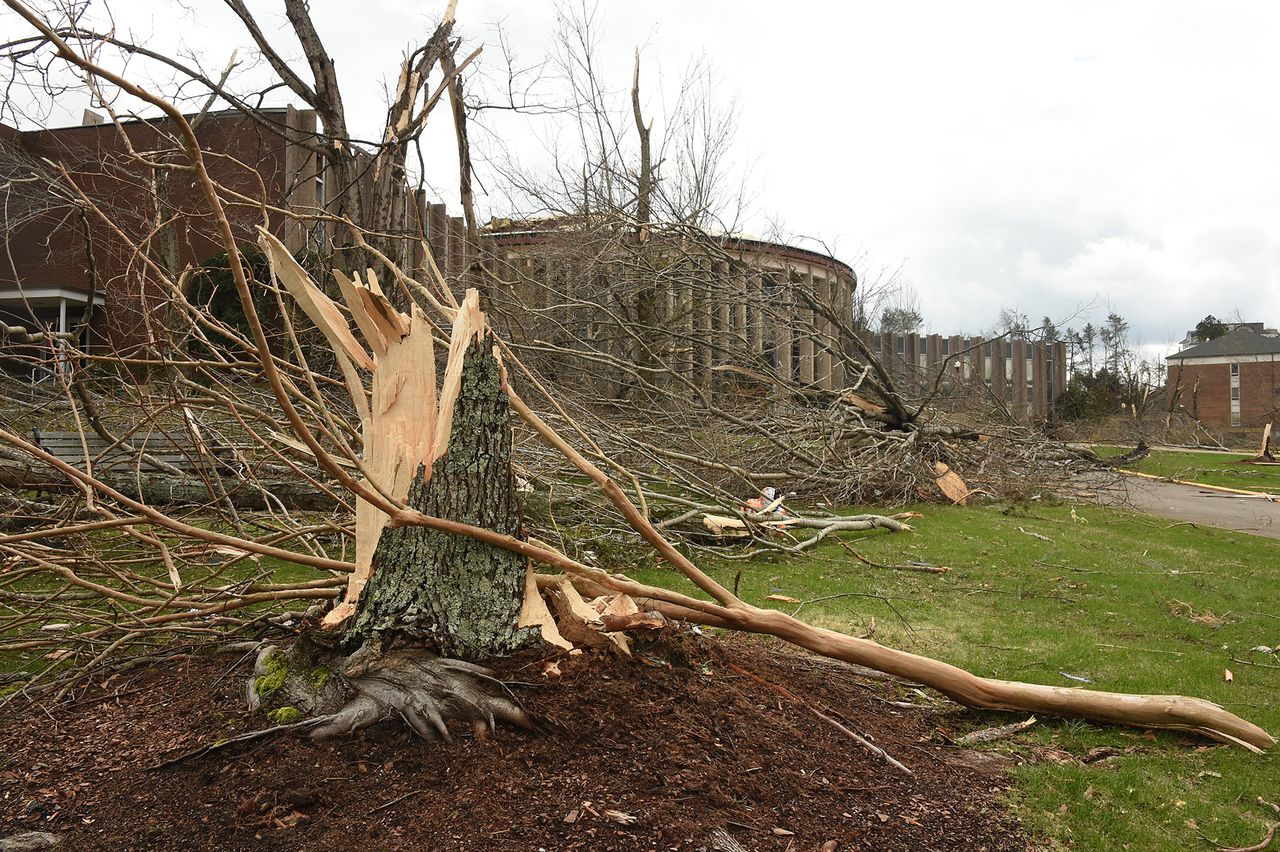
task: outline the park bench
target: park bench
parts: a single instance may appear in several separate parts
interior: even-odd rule
[[[187,434],[155,432],[147,434],[133,434],[113,444],[94,433],[43,431],[36,428],[30,434],[34,444],[66,463],[84,470],[86,448],[95,472],[122,473],[135,470],[172,473],[174,469],[186,473],[208,469],[197,447]],[[216,471],[230,474],[238,466],[238,455],[234,446],[210,442],[209,449]]]

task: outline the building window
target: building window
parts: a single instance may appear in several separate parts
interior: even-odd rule
[[[1240,365],[1234,362],[1230,367],[1230,407],[1231,425],[1236,426],[1241,425],[1241,399],[1240,376]]]

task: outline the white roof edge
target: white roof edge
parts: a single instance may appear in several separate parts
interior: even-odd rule
[[[89,294],[84,292],[60,287],[40,287],[30,288],[6,286],[0,286],[0,301],[18,301],[42,299],[62,299],[79,304],[87,303]],[[93,297],[93,303],[97,306],[105,306],[105,299],[101,294],[95,293]]]

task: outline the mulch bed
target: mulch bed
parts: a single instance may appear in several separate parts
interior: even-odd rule
[[[796,652],[777,642],[741,637],[723,641],[681,632],[660,640],[629,661],[598,654],[559,658],[561,676],[548,680],[538,662],[509,662],[503,674],[539,726],[533,735],[505,729],[485,743],[460,730],[453,746],[417,740],[402,725],[386,723],[337,743],[317,744],[287,733],[160,768],[155,765],[204,743],[267,726],[245,710],[244,687],[248,664],[226,656],[196,656],[169,666],[119,677],[60,707],[18,706],[0,725],[0,839],[32,828],[64,835],[63,849],[660,850],[733,849],[724,834],[747,850],[817,850],[832,840],[840,850],[1024,850],[1028,845],[1001,799],[1007,780],[978,754],[946,746],[935,713],[888,704],[910,692]],[[731,664],[792,692],[880,745],[915,772],[911,778],[893,769],[800,705],[732,668]],[[630,826],[611,821],[606,810],[635,816]]]

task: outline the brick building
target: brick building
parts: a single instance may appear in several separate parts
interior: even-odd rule
[[[736,366],[762,365],[787,382],[826,391],[844,388],[858,377],[847,375],[842,353],[850,353],[857,275],[849,265],[827,254],[783,243],[729,235],[717,239],[713,248],[675,244],[658,253],[671,261],[653,263],[649,273],[662,294],[653,327],[642,334],[675,371],[709,391],[717,390],[717,377],[737,377]],[[628,334],[617,329],[613,311],[591,310],[590,305],[609,302],[618,313],[625,311],[615,297],[627,291],[628,261],[610,261],[610,234],[587,234],[591,224],[566,218],[517,222],[498,220],[486,229],[481,250],[493,258],[493,274],[515,297],[514,309],[522,318],[507,331],[514,339],[563,346],[570,341],[556,339],[568,329],[581,333],[606,357],[627,359]],[[1056,399],[1067,384],[1065,344],[1021,339],[989,339],[937,335],[865,333],[861,339],[889,370],[901,390],[911,397],[931,396],[938,376],[938,396],[1002,402],[1019,421],[1050,420]],[[602,365],[590,377],[604,394],[621,380]],[[835,315],[847,318],[842,327],[811,308],[810,301],[830,305]],[[588,260],[574,254],[574,244],[587,245],[600,254]],[[592,290],[591,279],[600,275],[608,282]],[[501,305],[503,287],[489,295]]]
[[[649,241],[645,252],[633,253],[610,219],[564,217],[522,221],[496,220],[485,229],[482,250],[491,257],[497,286],[489,295],[500,313],[521,318],[506,331],[515,341],[547,340],[554,347],[569,346],[577,335],[602,355],[602,363],[640,363],[637,336],[655,361],[706,390],[734,386],[743,373],[731,367],[767,367],[785,380],[824,390],[845,387],[845,365],[838,355],[844,344],[842,330],[798,296],[802,290],[852,320],[856,275],[848,265],[824,253],[777,242],[727,235],[702,242],[662,237]],[[625,387],[628,371],[602,368],[592,376],[599,392],[610,396]],[[640,319],[641,290],[653,315]]]
[[[1280,427],[1280,333],[1257,324],[1241,324],[1221,337],[1192,345],[1167,357],[1169,405],[1171,410],[1181,409],[1206,425],[1224,428],[1236,427],[1257,428],[1268,422]]]
[[[872,352],[879,357],[893,376],[911,393],[928,395],[936,382],[941,398],[972,397],[1003,403],[1015,419],[1022,421],[1043,421],[1053,419],[1057,397],[1067,388],[1066,343],[1013,337],[995,338],[909,334],[867,334],[864,338]]]
[[[162,313],[158,289],[148,283],[155,275],[128,243],[140,245],[149,259],[172,272],[201,263],[224,251],[202,193],[189,174],[145,164],[185,162],[172,123],[166,119],[108,123],[87,110],[84,125],[24,132],[0,124],[0,168],[8,179],[2,208],[6,237],[0,252],[0,323],[33,331],[80,332],[82,345],[107,344],[124,354],[148,342],[148,325]],[[315,113],[290,107],[262,110],[258,120],[235,111],[206,113],[196,130],[213,180],[225,189],[229,218],[238,238],[254,240],[254,227],[266,221],[293,251],[303,250],[314,236],[302,225],[266,211],[263,205],[312,210],[324,204],[324,184],[313,153],[299,142],[315,136]],[[81,213],[75,198],[77,192],[94,201],[112,222]],[[70,192],[52,189],[40,176],[72,184]]]

